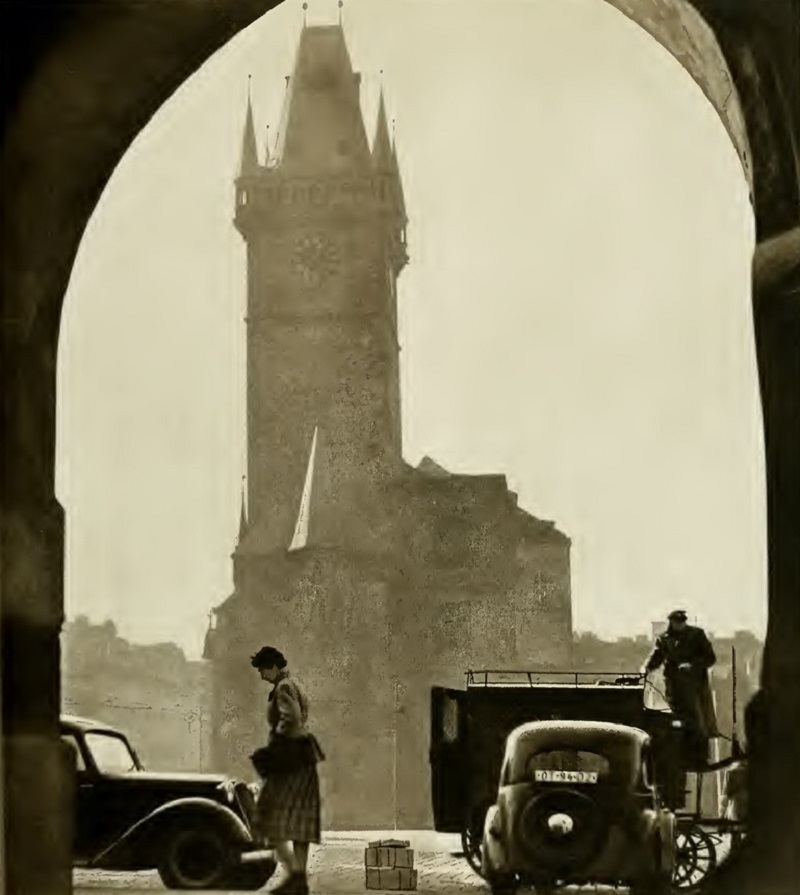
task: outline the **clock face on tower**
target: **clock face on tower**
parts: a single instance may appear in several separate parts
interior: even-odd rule
[[[300,236],[295,243],[292,256],[292,269],[305,286],[319,286],[338,271],[340,261],[338,249],[334,242],[323,234],[307,233]]]

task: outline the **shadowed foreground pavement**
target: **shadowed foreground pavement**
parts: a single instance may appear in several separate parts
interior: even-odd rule
[[[368,832],[340,832],[324,834],[322,845],[313,849],[310,861],[312,895],[365,895],[364,850],[367,842],[381,838],[407,838],[415,850],[415,865],[418,871],[418,893],[442,895],[461,893],[488,894],[488,888],[460,855],[459,837],[442,835],[425,831],[372,831]],[[104,873],[95,871],[75,870],[74,875],[75,891],[97,894],[105,893],[166,891],[156,872],[120,873]],[[579,892],[609,893],[615,891],[604,887],[581,889],[570,887],[562,891],[574,895]],[[280,870],[262,891],[267,892],[280,879]]]

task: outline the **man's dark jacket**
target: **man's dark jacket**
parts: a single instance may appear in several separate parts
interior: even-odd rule
[[[718,732],[708,670],[716,661],[714,650],[706,634],[701,628],[687,625],[682,631],[668,630],[657,639],[655,648],[645,666],[647,673],[663,665],[667,700],[674,713],[691,725],[697,733],[709,738],[717,736]],[[684,662],[690,664],[690,669],[679,669]]]

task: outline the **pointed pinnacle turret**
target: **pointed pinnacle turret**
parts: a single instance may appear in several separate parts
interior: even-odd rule
[[[390,141],[384,99],[383,91],[381,88],[375,137],[372,150],[372,156],[375,169],[379,171],[389,171],[391,168],[391,163],[392,149]]]
[[[240,515],[239,534],[239,542],[241,543],[246,532],[248,523],[246,511],[245,498],[244,476],[243,478]]]
[[[391,148],[391,171],[393,179],[397,204],[402,218],[407,219],[402,181],[396,149],[396,143],[393,136]]]
[[[251,99],[248,92],[247,110],[243,135],[240,169],[240,176],[245,176],[257,173],[258,169],[258,158],[254,124],[253,119]]]

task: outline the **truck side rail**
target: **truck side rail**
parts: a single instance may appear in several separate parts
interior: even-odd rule
[[[562,671],[540,670],[470,670],[465,671],[467,688],[559,686],[577,687],[584,686],[608,686],[645,687],[645,674],[640,671]]]

